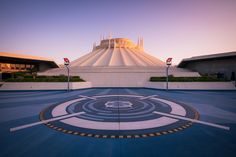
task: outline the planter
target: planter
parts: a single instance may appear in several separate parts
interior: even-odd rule
[[[67,90],[67,82],[5,82],[0,88],[0,90]],[[70,82],[70,89],[73,90],[87,88],[91,88],[91,83],[89,82]]]

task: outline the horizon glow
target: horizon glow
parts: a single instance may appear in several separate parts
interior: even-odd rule
[[[19,53],[51,58],[59,64],[63,63],[63,58],[66,57],[72,61],[87,53],[91,52],[93,43],[99,44],[101,34],[107,36],[111,33],[113,37],[128,38],[136,44],[139,36],[144,37],[144,48],[146,52],[164,61],[169,57],[173,57],[173,63],[178,64],[182,59],[194,56],[235,51],[236,49],[236,0],[201,0],[197,1],[193,0],[140,0],[126,1],[122,0],[116,1],[108,0],[98,1],[86,0],[88,1],[65,0],[46,0],[42,1],[32,0],[0,0],[0,52],[6,52]]]

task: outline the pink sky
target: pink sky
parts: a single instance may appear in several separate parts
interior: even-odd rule
[[[173,61],[176,65],[184,58],[194,56],[232,51],[236,51],[236,0],[174,0],[170,1],[158,0],[115,1],[93,1],[89,0],[85,2],[71,0],[65,1],[61,0],[55,1],[51,0],[45,1],[35,1],[25,0],[24,2],[12,1],[0,1],[0,51],[20,53],[52,58],[58,63],[63,63],[62,57],[67,57],[73,60],[91,51],[93,42],[99,42],[100,35],[104,34],[108,35],[111,31],[114,37],[124,37],[129,38],[136,43],[138,36],[144,37],[144,47],[147,52],[154,56],[163,60],[169,57],[173,57]]]

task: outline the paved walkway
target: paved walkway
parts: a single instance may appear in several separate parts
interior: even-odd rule
[[[63,156],[98,157],[121,157],[125,156],[134,157],[141,157],[146,156],[150,157],[165,156],[234,156],[236,152],[236,91],[164,91],[139,88],[93,88],[68,92],[60,91],[50,91],[0,92],[0,156],[9,156],[36,157],[47,156],[58,157]]]

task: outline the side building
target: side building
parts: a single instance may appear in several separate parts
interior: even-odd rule
[[[198,56],[184,59],[179,63],[178,67],[181,68],[185,68],[194,71],[198,72],[202,75],[214,75],[218,77],[219,78],[225,78],[231,80],[235,80],[236,70],[236,52],[226,52],[228,53],[223,53],[208,55]]]
[[[9,73],[21,71],[31,71],[40,72],[53,68],[57,68],[59,67],[53,60],[41,57],[34,56],[28,55],[19,54],[4,52],[0,52],[0,78],[7,76]]]

